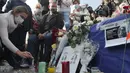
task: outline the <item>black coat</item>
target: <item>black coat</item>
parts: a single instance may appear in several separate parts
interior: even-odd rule
[[[48,7],[49,3],[49,0],[38,0],[41,5],[42,5],[43,9],[43,11],[47,11],[48,13],[49,9]],[[43,12],[43,14],[44,14],[44,13]]]
[[[5,5],[7,0],[0,0],[0,13],[3,13],[2,9],[4,5]]]
[[[39,27],[39,33],[45,33],[46,31],[49,31],[52,30],[53,28],[59,28],[59,29],[62,29],[64,25],[64,21],[63,21],[63,18],[62,15],[60,13],[56,13],[56,14],[50,16],[50,18],[47,18],[49,16],[49,12],[47,14],[44,15],[42,21]],[[46,21],[48,21],[47,23]],[[47,20],[48,19],[48,20]]]
[[[44,6],[50,5],[49,4],[49,0],[38,0],[41,5]]]

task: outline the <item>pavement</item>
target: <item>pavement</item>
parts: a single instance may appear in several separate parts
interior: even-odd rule
[[[15,70],[5,61],[4,60],[4,65],[2,66],[0,66],[0,73],[36,73],[34,69],[34,68],[21,69],[17,69]]]

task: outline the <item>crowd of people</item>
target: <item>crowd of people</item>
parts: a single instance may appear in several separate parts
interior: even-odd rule
[[[93,10],[93,8],[87,4],[80,4],[80,0],[38,0],[39,3],[36,6],[36,8],[33,15],[32,11],[29,5],[26,4],[26,0],[10,0],[8,1],[4,0],[0,0],[0,39],[1,43],[0,50],[0,63],[2,63],[2,60],[7,60],[8,63],[14,68],[18,68],[29,67],[32,63],[32,59],[34,59],[34,63],[37,67],[39,61],[40,62],[46,62],[48,66],[51,58],[52,47],[50,46],[54,43],[52,35],[52,31],[53,29],[64,30],[67,32],[75,25],[82,22],[89,20],[94,22],[93,24],[106,20],[106,19],[115,17],[124,13],[125,13],[123,7],[129,4],[126,1],[120,2],[117,0],[102,0],[102,2],[96,10]],[[6,4],[5,9],[6,10],[2,11],[2,7]],[[29,35],[27,39],[26,37],[27,32]],[[65,34],[61,34],[62,36]]]

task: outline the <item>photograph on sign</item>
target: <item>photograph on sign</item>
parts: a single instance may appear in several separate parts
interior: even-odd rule
[[[117,26],[119,27],[114,27],[110,29],[107,29],[106,32],[106,40],[110,40],[115,39],[126,37],[127,31],[126,32],[126,27],[124,25],[123,27]]]
[[[121,20],[119,21],[113,22],[105,25],[104,28],[105,26],[104,30],[105,42],[105,47],[109,47],[121,45],[126,43],[126,36],[128,31],[127,27],[128,29],[128,22],[125,20]],[[130,42],[129,40],[128,43]]]

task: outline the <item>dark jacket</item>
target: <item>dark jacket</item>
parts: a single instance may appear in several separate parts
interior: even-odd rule
[[[41,4],[42,6],[46,6],[49,5],[49,0],[38,0]]]
[[[2,9],[4,5],[5,5],[7,0],[0,0],[0,13],[3,13]]]
[[[116,9],[116,3],[113,1],[110,2],[106,5],[109,7],[110,13],[110,17],[112,14]]]
[[[49,31],[53,29],[53,28],[57,28],[62,29],[64,25],[63,18],[61,14],[60,13],[56,13],[56,14],[50,16],[50,18],[46,18],[49,16],[49,11],[48,13],[44,15],[41,23],[39,27],[39,33],[44,33]],[[48,20],[47,21],[47,19],[48,19]]]
[[[48,11],[49,9],[48,10],[49,0],[38,0],[38,2],[42,5],[43,9],[43,11]]]
[[[32,27],[32,11],[30,7],[25,3],[20,0],[9,0],[5,8],[5,12],[7,12],[11,10],[15,7],[21,5],[27,7],[28,10],[30,14],[29,15],[24,21],[23,23],[25,31],[29,31]]]

